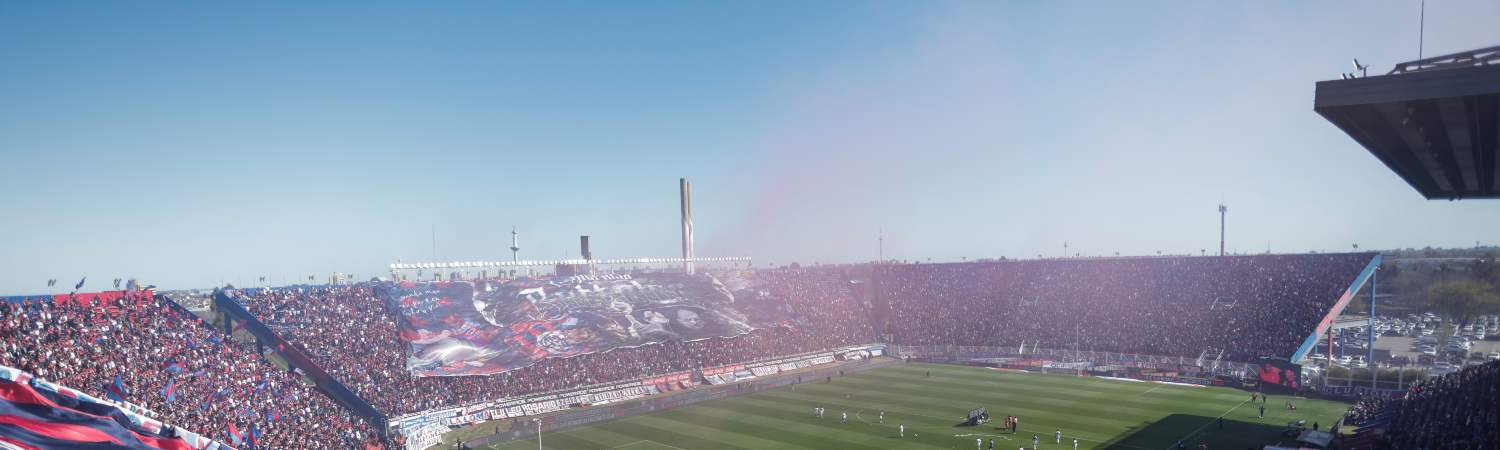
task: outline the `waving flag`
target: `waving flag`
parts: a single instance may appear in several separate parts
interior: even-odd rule
[[[80,289],[85,285],[86,279],[88,277],[84,276],[86,277],[81,278],[79,282],[76,284],[74,289],[75,291]]]
[[[104,386],[106,392],[106,396],[111,399],[117,401],[124,402],[128,401],[129,392],[122,382],[121,378],[118,374],[114,376],[112,383]]]
[[[72,389],[32,378],[24,372],[6,367],[0,367],[0,422],[0,448],[68,448],[193,450],[194,446],[179,437],[178,433],[154,420],[131,413]]]
[[[171,379],[165,388],[163,388],[162,393],[165,398],[165,401],[170,404],[175,401],[175,387],[177,383],[175,379]]]
[[[228,429],[226,433],[229,437],[231,445],[240,445],[244,442],[242,436],[235,423],[231,422],[228,425]]]

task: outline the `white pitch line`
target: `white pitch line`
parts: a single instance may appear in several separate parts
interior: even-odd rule
[[[904,415],[925,417],[942,420],[949,420],[949,419],[941,417],[917,413],[899,413]],[[1086,442],[1102,443],[1108,443],[1108,441],[1090,439],[1079,437],[1070,437],[1065,435],[1064,438],[1071,438]],[[1124,447],[1140,450],[1154,450],[1141,447],[1119,443],[1115,443],[1110,446]],[[1046,432],[1033,429],[1017,428],[1021,432],[1029,432],[1040,435],[1048,435]]]
[[[1149,389],[1138,394],[1137,393],[1135,397],[1139,397],[1146,394],[1151,392],[1163,386],[1161,385],[1157,385]]]
[[[1010,436],[1006,435],[979,434],[960,434],[958,435],[953,435],[953,437],[971,437],[975,436],[986,437],[997,437],[1001,438],[1005,440],[1011,440]]]
[[[659,445],[679,450],[686,450],[679,447],[673,446],[669,444],[647,439],[643,439],[645,440],[641,440],[605,449],[606,450],[611,450],[620,449],[633,446],[640,444],[646,443],[650,443]]]
[[[1251,400],[1246,399],[1223,413],[1213,420],[1207,422],[1183,437],[1178,440],[1177,442],[1188,441],[1200,431],[1210,425],[1216,422],[1226,416],[1231,412],[1237,409]],[[1165,450],[1171,450],[1175,444],[1170,444]]]
[[[647,442],[649,442],[667,447],[678,450],[686,450],[669,444],[668,444],[657,441],[651,440],[648,439]]]

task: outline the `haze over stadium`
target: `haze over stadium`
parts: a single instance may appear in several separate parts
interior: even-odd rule
[[[0,234],[24,238],[0,248],[5,261],[27,261],[0,272],[0,292],[39,293],[48,278],[137,276],[169,289],[252,283],[261,275],[284,284],[316,273],[380,274],[388,262],[429,260],[434,225],[439,260],[484,259],[504,254],[512,224],[524,232],[530,256],[559,258],[569,254],[579,233],[597,236],[601,255],[675,255],[673,180],[686,175],[699,181],[700,247],[705,254],[756,256],[760,262],[852,262],[873,260],[881,227],[889,257],[910,260],[1059,255],[1064,241],[1082,254],[1196,253],[1217,241],[1215,204],[1231,205],[1230,250],[1276,252],[1467,245],[1499,241],[1488,226],[1500,213],[1487,205],[1424,203],[1373,160],[1308,110],[1309,80],[1336,79],[1353,57],[1385,66],[1416,57],[1417,5],[1410,1],[1347,4],[1221,4],[1194,2],[1081,5],[835,3],[764,5],[473,5],[431,9],[396,5],[165,6],[10,4],[0,16],[0,101],[0,186],[4,211],[35,211],[0,221]],[[1430,4],[1425,46],[1429,55],[1495,43],[1494,2]],[[127,173],[142,175],[131,182],[102,180]],[[140,260],[143,252],[178,256]],[[474,207],[480,197],[501,205]]]
[[[664,3],[135,5],[131,4],[0,4],[0,210],[0,340],[0,448],[318,448],[760,449],[799,448],[1009,448],[1500,448],[1500,269],[1495,194],[1500,188],[1500,3],[1383,1],[1316,4],[1176,2],[1085,4],[847,2],[727,4]]]

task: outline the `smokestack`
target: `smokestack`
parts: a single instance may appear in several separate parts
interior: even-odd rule
[[[682,257],[686,260],[683,267],[686,274],[694,274],[694,265],[691,260],[693,257],[693,229],[691,205],[691,187],[689,181],[685,178],[680,178],[680,185],[681,219],[682,241]]]
[[[590,247],[590,235],[580,235],[580,253],[584,260],[591,260],[592,258]]]

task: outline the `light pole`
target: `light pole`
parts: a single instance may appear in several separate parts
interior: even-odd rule
[[[1225,256],[1225,219],[1227,211],[1227,206],[1221,203],[1218,207],[1218,211],[1221,216],[1221,233],[1220,252],[1220,256]]]

